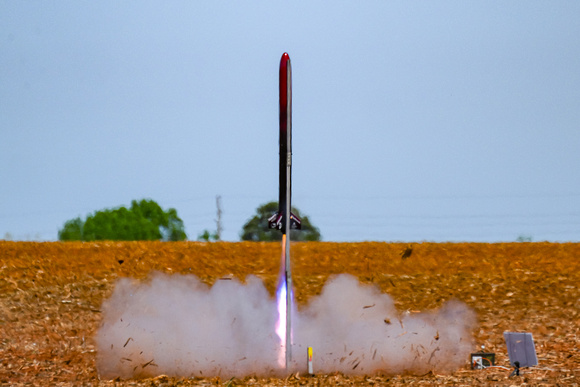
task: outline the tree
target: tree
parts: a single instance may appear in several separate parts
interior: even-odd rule
[[[240,236],[242,240],[251,241],[277,241],[282,239],[282,233],[278,230],[268,228],[268,220],[278,209],[278,202],[270,202],[259,206],[256,210],[256,215],[251,218],[243,227],[242,232]],[[292,212],[301,219],[302,230],[291,230],[290,235],[290,239],[296,241],[320,241],[321,235],[317,227],[311,224],[309,217],[301,214],[297,208],[292,207]]]
[[[66,221],[64,226],[62,230],[59,230],[59,240],[82,240],[83,228],[84,223],[79,216],[77,218],[70,220]]]
[[[209,230],[205,229],[204,230],[204,231],[198,235],[198,240],[207,242],[211,240],[218,241],[220,240],[218,235],[216,231],[216,233],[211,233]]]
[[[130,209],[123,207],[98,211],[91,215],[83,222],[79,217],[65,222],[63,229],[59,230],[59,240],[63,241],[74,240],[88,241],[97,240],[157,240],[176,241],[186,239],[183,222],[178,216],[176,210],[171,208],[165,212],[154,200],[142,200],[138,202],[133,199]]]

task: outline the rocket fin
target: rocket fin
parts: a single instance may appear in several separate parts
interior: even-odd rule
[[[268,220],[268,227],[271,229],[275,229],[282,230],[283,228],[283,217],[281,212],[277,212],[271,216]]]
[[[290,228],[293,229],[301,230],[301,220],[295,214],[291,213],[290,220]]]
[[[282,231],[284,227],[284,218],[281,212],[277,212],[271,216],[268,220],[268,227],[271,229],[277,229]],[[293,229],[301,230],[301,221],[299,217],[292,213],[291,212],[290,221],[290,228]]]

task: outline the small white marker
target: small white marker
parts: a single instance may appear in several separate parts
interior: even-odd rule
[[[313,369],[313,362],[312,364],[313,352],[312,347],[308,347],[308,363],[307,361],[308,367],[308,372],[311,376],[312,375],[314,374]]]

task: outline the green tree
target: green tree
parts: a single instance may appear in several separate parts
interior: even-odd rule
[[[80,217],[70,220],[66,221],[64,225],[63,229],[59,230],[58,235],[60,240],[66,241],[67,240],[71,241],[74,240],[82,240],[84,222],[82,221]]]
[[[198,241],[203,241],[207,242],[211,240],[216,241],[220,240],[218,235],[216,232],[212,233],[209,230],[205,229],[204,230],[204,231],[198,235]]]
[[[517,237],[516,241],[519,242],[532,242],[532,236],[528,235],[521,235]]]
[[[183,222],[178,216],[176,210],[171,208],[165,212],[154,200],[142,200],[138,202],[133,200],[130,209],[123,207],[112,209],[105,209],[88,216],[84,222],[79,218],[66,221],[63,229],[59,230],[59,240],[63,241],[72,240],[90,241],[95,240],[157,240],[176,241],[186,239]]]
[[[240,235],[241,239],[247,241],[278,241],[282,239],[282,233],[278,230],[268,228],[268,220],[278,209],[278,202],[269,202],[258,207],[254,216],[244,224],[242,231]],[[294,241],[318,241],[322,238],[318,228],[311,224],[309,217],[301,214],[297,208],[292,207],[292,212],[301,219],[302,230],[291,230],[290,235],[290,239]]]

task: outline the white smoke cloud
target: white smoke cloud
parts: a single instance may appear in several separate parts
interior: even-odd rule
[[[103,303],[103,322],[96,335],[97,351],[97,368],[101,378],[133,378],[154,376],[162,374],[183,377],[282,376],[288,373],[278,365],[279,354],[283,349],[275,332],[275,324],[278,317],[276,302],[270,295],[259,278],[249,275],[244,285],[235,279],[217,281],[211,288],[192,275],[169,275],[155,272],[146,283],[123,278],[118,280],[111,298]],[[437,311],[407,315],[398,313],[391,297],[373,286],[360,284],[353,276],[343,274],[332,278],[326,283],[320,295],[312,298],[309,304],[292,315],[293,352],[293,371],[306,372],[307,346],[313,347],[315,373],[372,374],[379,371],[391,374],[405,372],[418,373],[451,371],[465,364],[472,348],[472,332],[475,326],[475,313],[458,301],[447,303]]]
[[[380,293],[376,287],[360,284],[353,276],[341,275],[330,280],[325,286],[320,296],[315,298],[298,316],[296,326],[298,346],[304,345],[312,346],[315,351],[315,368],[323,373],[338,371],[348,374],[371,374],[381,371],[387,373],[400,373],[405,372],[424,373],[434,369],[440,372],[453,370],[466,363],[472,347],[472,333],[475,323],[475,315],[468,307],[457,301],[448,302],[437,311],[417,314],[399,314],[395,308],[393,299],[387,294]]]

